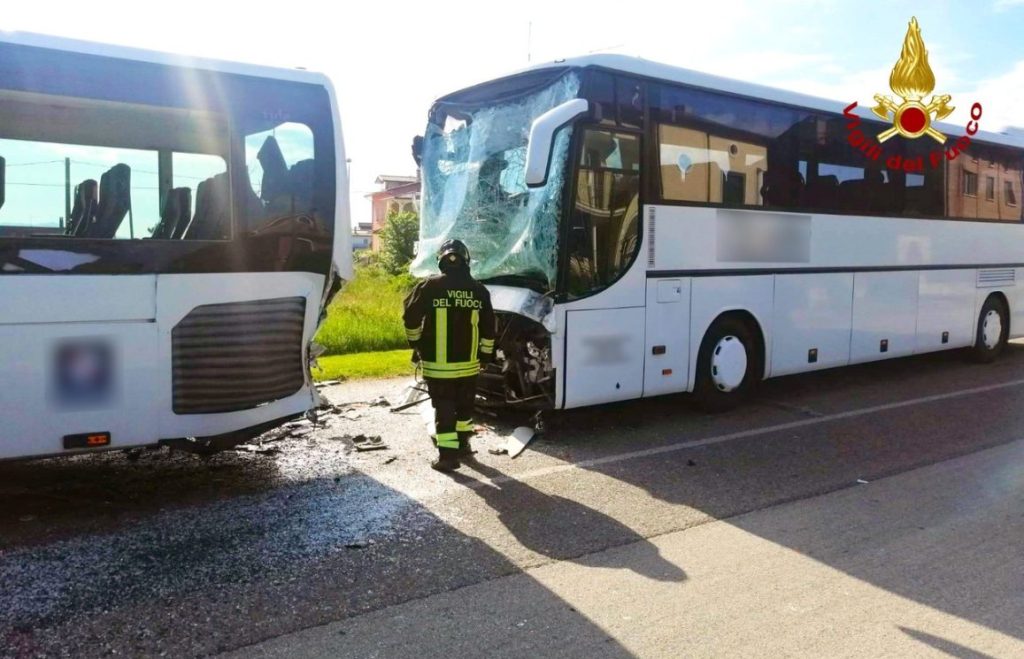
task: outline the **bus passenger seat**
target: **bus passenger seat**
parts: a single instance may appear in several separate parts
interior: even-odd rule
[[[178,215],[169,238],[174,239],[181,239],[185,232],[188,226],[192,216],[192,190],[187,187],[174,189],[178,196],[177,207]]]
[[[65,228],[64,235],[74,236],[83,234],[86,227],[95,221],[96,211],[98,204],[98,195],[99,185],[95,179],[86,179],[75,187],[73,208]]]
[[[864,211],[868,209],[869,200],[866,181],[858,179],[844,181],[840,184],[839,191],[839,201],[840,207],[846,211]]]
[[[292,166],[289,172],[289,176],[293,198],[293,212],[309,212],[313,205],[313,196],[315,168],[313,159],[307,159],[298,162]]]
[[[228,173],[224,172],[200,183],[197,189],[195,213],[183,235],[184,240],[215,240],[227,238],[230,225],[230,189]]]
[[[150,237],[154,239],[168,239],[172,238],[183,216],[186,224],[191,215],[191,190],[187,188],[176,188],[169,191],[164,201],[159,220]],[[186,207],[182,209],[182,202],[186,203]]]
[[[838,205],[839,184],[837,175],[824,175],[810,180],[805,190],[801,205],[805,207],[827,209],[836,208]]]
[[[773,167],[766,172],[761,192],[765,205],[786,208],[791,208],[799,206],[805,192],[803,177],[797,169]]]
[[[276,138],[272,135],[267,137],[257,154],[257,158],[263,171],[260,196],[263,201],[269,202],[282,195],[288,195],[290,191],[290,173],[282,152]]]
[[[110,239],[114,237],[121,223],[131,207],[130,190],[131,169],[126,165],[122,163],[116,165],[101,176],[99,188],[99,202],[94,223],[84,224],[84,231],[77,234],[92,238]]]

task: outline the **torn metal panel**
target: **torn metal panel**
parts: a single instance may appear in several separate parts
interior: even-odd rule
[[[498,327],[495,356],[494,360],[483,368],[478,380],[478,391],[485,404],[535,409],[549,409],[554,407],[555,385],[555,372],[552,361],[551,346],[551,333],[539,322],[521,314],[498,310],[496,314]]]
[[[553,313],[555,303],[551,297],[526,288],[496,285],[488,285],[487,287],[491,295],[492,306],[497,311],[512,313],[520,315],[542,324],[550,332],[554,332],[556,328],[555,317]]]

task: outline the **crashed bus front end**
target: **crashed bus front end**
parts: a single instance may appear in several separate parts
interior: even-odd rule
[[[482,403],[489,406],[542,410],[555,408],[556,395],[556,371],[552,355],[553,307],[551,299],[529,289],[497,285],[489,285],[497,322],[495,359],[482,369],[478,382],[478,391]]]
[[[535,128],[553,110],[578,100],[581,82],[578,70],[557,67],[530,71],[443,97],[433,105],[419,155],[423,184],[419,249],[410,271],[421,278],[436,273],[435,253],[443,241],[457,237],[470,247],[472,275],[489,287],[498,322],[495,360],[483,368],[478,389],[484,404],[531,409],[556,408],[556,357],[552,348],[552,335],[556,332],[554,306],[572,127],[569,122],[548,133],[542,154],[545,161],[542,178],[530,174],[531,160],[537,160]]]

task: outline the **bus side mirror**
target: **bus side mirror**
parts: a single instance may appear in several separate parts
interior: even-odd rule
[[[0,156],[0,209],[3,205],[5,200],[5,165],[6,163],[4,158]]]
[[[417,167],[421,166],[423,147],[424,140],[423,136],[418,135],[413,138],[411,149],[412,156]]]
[[[525,165],[525,182],[528,187],[540,187],[546,183],[555,134],[557,130],[588,110],[589,106],[587,100],[578,98],[569,100],[537,117],[531,125]]]

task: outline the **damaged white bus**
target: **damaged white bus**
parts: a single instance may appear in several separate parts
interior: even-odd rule
[[[1009,337],[1024,334],[1024,226],[1021,223],[1024,139],[985,132],[971,133],[969,148],[953,161],[942,157],[941,148],[932,139],[897,139],[885,143],[886,153],[916,162],[940,148],[939,163],[915,172],[885,167],[849,144],[847,105],[620,56],[567,59],[441,97],[430,111],[426,134],[417,142],[424,184],[419,254],[413,274],[430,274],[433,252],[449,236],[468,243],[474,273],[490,290],[499,315],[498,360],[480,377],[480,393],[488,402],[541,409],[576,407],[690,390],[706,408],[724,410],[742,398],[759,379],[951,348],[970,348],[982,359],[993,359]],[[890,126],[862,112],[860,131],[872,138]],[[965,126],[934,125],[954,142],[965,133]]]
[[[315,407],[319,402],[309,374],[310,344],[330,296],[350,274],[350,233],[345,162],[336,100],[330,82],[320,74],[189,58],[40,36],[14,33],[0,35],[0,430],[0,460],[171,442],[208,446],[228,445]]]

